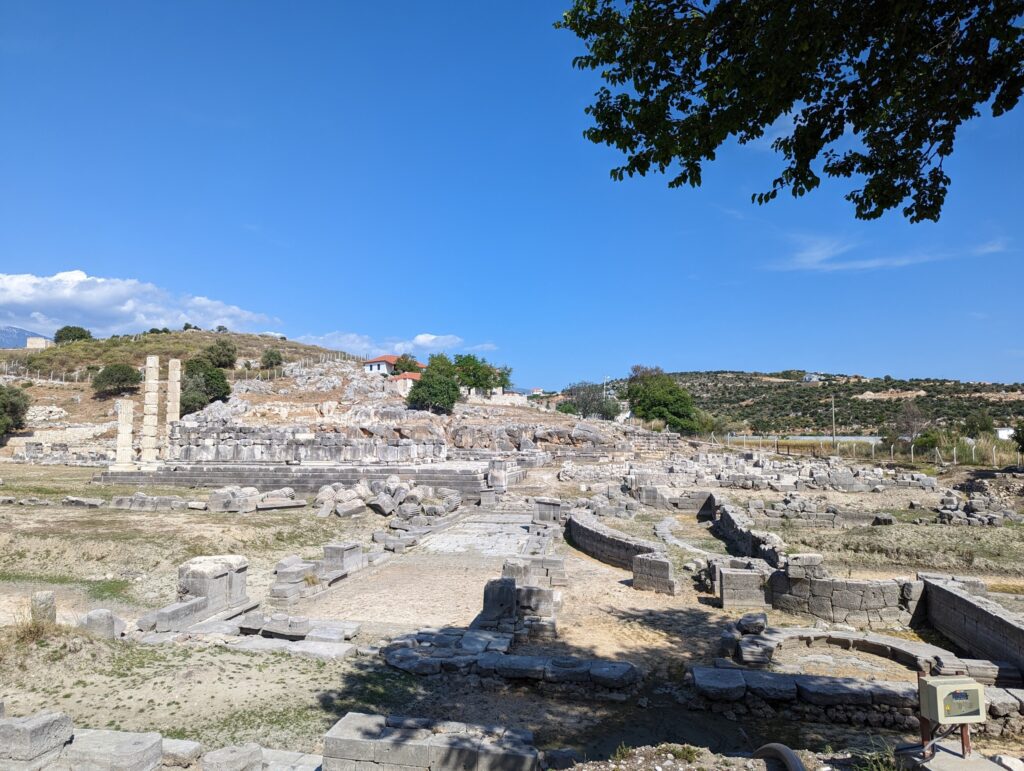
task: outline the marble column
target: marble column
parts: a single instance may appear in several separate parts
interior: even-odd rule
[[[156,465],[158,461],[158,425],[159,403],[159,356],[147,356],[145,370],[142,434],[141,447],[142,445],[141,459],[143,467]]]
[[[111,467],[111,471],[131,471],[137,469],[134,462],[133,441],[133,429],[134,403],[128,399],[118,399],[115,404],[118,421],[117,431],[115,464]]]
[[[167,460],[170,456],[172,425],[180,419],[181,371],[181,362],[177,359],[169,359],[168,364],[168,371],[165,424],[166,428],[166,443],[164,457]]]

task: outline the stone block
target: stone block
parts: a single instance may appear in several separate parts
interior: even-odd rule
[[[162,762],[165,767],[178,768],[188,768],[198,763],[202,752],[202,745],[196,741],[162,738]]]
[[[263,767],[262,749],[259,744],[249,743],[244,745],[228,747],[208,752],[202,756],[202,771],[262,771]]]
[[[31,598],[30,612],[31,620],[38,623],[56,623],[56,606],[55,593],[52,591],[40,591],[34,593]]]
[[[40,713],[30,717],[0,719],[0,759],[20,761],[29,761],[62,747],[72,739],[73,725],[70,717],[63,713]]]
[[[634,684],[640,680],[641,672],[633,663],[626,661],[614,661],[594,660],[591,665],[590,674],[592,682],[608,688],[624,688]]]
[[[374,761],[374,742],[386,728],[386,716],[349,712],[324,735],[324,758],[337,758],[356,761]]]
[[[119,731],[76,729],[72,743],[65,748],[62,758],[74,769],[87,769],[91,771],[151,771],[161,765],[163,754],[161,735],[155,732],[137,733]]]
[[[374,743],[374,761],[380,764],[385,764],[420,767],[425,768],[430,767],[431,741],[434,735],[430,730],[397,728],[386,727]]]
[[[743,670],[742,674],[747,687],[754,695],[769,701],[792,701],[797,698],[798,692],[796,681],[794,677],[786,674],[751,670]]]
[[[540,680],[544,678],[547,662],[546,658],[538,656],[506,655],[495,665],[495,671],[498,676],[511,679],[527,679]]]
[[[701,666],[695,666],[692,670],[695,688],[703,696],[713,701],[737,701],[743,699],[747,688],[743,671],[735,669],[723,669]]]
[[[481,742],[479,737],[464,733],[455,734],[438,734],[431,739],[429,750],[429,769],[443,769],[453,771],[477,771],[481,752]]]

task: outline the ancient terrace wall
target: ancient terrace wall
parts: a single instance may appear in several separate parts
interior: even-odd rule
[[[634,572],[632,588],[643,591],[653,591],[666,594],[675,595],[678,589],[671,560],[667,557],[665,544],[635,537],[606,526],[587,510],[576,509],[569,515],[566,525],[566,534],[572,545],[601,562]]]
[[[775,534],[754,529],[754,521],[746,512],[725,503],[716,512],[715,531],[739,558],[725,558],[711,562],[705,573],[705,580],[715,588],[722,607],[762,607],[766,604],[783,611],[816,617],[831,623],[844,623],[859,627],[884,628],[910,624],[918,610],[924,587],[923,582],[910,579],[872,580],[852,580],[835,578],[828,574],[820,554],[788,554],[786,544]]]
[[[224,423],[202,423],[185,419],[171,430],[168,453],[169,460],[187,463],[370,463],[393,464],[426,463],[446,460],[448,447],[443,437],[403,438],[400,431],[382,427],[377,432],[349,426],[339,426],[332,430],[310,430],[308,426],[273,427],[232,425]]]
[[[952,580],[953,576],[940,576],[923,573],[928,622],[962,648],[974,655],[998,661],[1010,662],[1024,672],[1024,619],[1007,611],[1004,607],[975,593],[984,590],[984,585],[967,580]]]

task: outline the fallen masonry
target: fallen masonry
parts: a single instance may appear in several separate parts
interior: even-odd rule
[[[275,580],[268,592],[266,603],[275,607],[289,607],[304,599],[315,596],[327,590],[340,581],[371,564],[379,564],[390,556],[381,552],[364,554],[362,546],[356,542],[327,543],[323,548],[324,558],[320,560],[305,560],[296,555],[289,556],[277,563],[274,570]]]
[[[642,679],[640,669],[631,662],[561,656],[519,655],[510,653],[514,635],[507,633],[457,627],[422,629],[418,633],[397,637],[379,652],[389,665],[415,675],[447,674],[499,682],[503,681],[542,682],[558,686],[565,694],[617,699],[632,692]]]
[[[137,622],[137,628],[144,632],[180,632],[201,621],[230,619],[255,607],[256,603],[250,601],[246,593],[246,580],[248,565],[246,558],[239,555],[199,556],[178,567],[178,601],[141,618]]]
[[[357,767],[369,771],[407,770],[446,771],[453,769],[475,769],[479,771],[539,771],[541,758],[529,731],[494,725],[480,725],[406,717],[347,712],[323,737],[323,755],[267,748],[255,743],[206,750],[199,742],[167,738],[156,732],[135,732],[75,727],[70,717],[60,712],[42,712],[26,717],[0,717],[0,768],[21,771],[151,771],[174,768],[199,768],[205,771],[259,771],[263,769],[287,769],[291,771],[348,771]]]
[[[475,769],[479,771],[536,771],[539,767],[539,753],[532,744],[534,738],[530,732],[496,726],[483,726],[454,722],[350,712],[327,732],[324,738],[323,771],[347,771],[357,768],[367,771],[386,771],[390,769],[444,771],[451,769]]]

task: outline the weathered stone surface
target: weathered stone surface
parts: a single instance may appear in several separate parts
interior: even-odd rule
[[[73,725],[70,717],[63,713],[40,713],[29,717],[0,719],[0,759],[19,761],[30,761],[47,753],[61,748],[71,740],[73,732]]]
[[[797,683],[793,676],[779,673],[750,670],[743,670],[742,675],[747,687],[752,694],[769,701],[791,701],[796,699],[798,694]]]
[[[162,741],[159,733],[137,733],[103,730],[76,729],[72,743],[64,750],[63,759],[74,769],[88,769],[92,771],[150,771],[159,767],[163,756]]]
[[[262,749],[258,744],[251,743],[240,746],[228,747],[208,752],[202,756],[202,771],[262,771],[263,765]]]
[[[175,768],[187,768],[197,764],[202,754],[202,745],[196,741],[162,738],[162,762],[164,766]]]
[[[56,604],[55,593],[52,591],[39,591],[32,594],[30,611],[31,621],[39,623],[56,623]]]
[[[710,667],[697,666],[693,668],[694,685],[701,695],[713,701],[738,701],[744,697],[747,687],[743,672],[735,669],[722,669]]]

